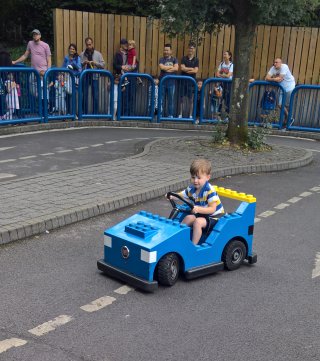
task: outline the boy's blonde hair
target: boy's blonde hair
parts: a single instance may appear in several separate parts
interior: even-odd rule
[[[191,164],[190,169],[190,173],[192,176],[196,176],[200,174],[203,174],[210,175],[212,169],[210,161],[209,161],[205,159],[195,159]]]
[[[134,40],[129,40],[128,43],[128,45],[132,45],[134,48],[136,45],[136,44]]]

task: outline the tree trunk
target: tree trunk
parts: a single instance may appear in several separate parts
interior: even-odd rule
[[[248,130],[248,88],[249,82],[247,81],[251,78],[250,69],[250,58],[252,50],[255,31],[255,25],[248,20],[250,17],[250,8],[249,1],[245,0],[239,0],[234,2],[234,6],[236,14],[235,21],[235,41],[234,64],[234,70],[233,77],[229,124],[227,132],[227,137],[231,144],[243,145],[247,142]]]

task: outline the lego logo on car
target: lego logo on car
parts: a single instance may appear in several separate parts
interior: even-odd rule
[[[130,253],[130,252],[127,246],[123,246],[121,249],[121,254],[124,259],[127,259],[129,257]]]

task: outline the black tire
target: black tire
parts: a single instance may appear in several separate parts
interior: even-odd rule
[[[246,257],[246,247],[243,242],[242,242],[238,240],[232,240],[226,247],[223,252],[223,259],[224,265],[227,270],[232,271],[237,269],[241,266],[244,261]]]
[[[161,258],[158,264],[157,271],[157,278],[160,284],[167,286],[173,286],[176,282],[179,276],[179,272],[180,264],[177,254],[173,253],[169,253]]]

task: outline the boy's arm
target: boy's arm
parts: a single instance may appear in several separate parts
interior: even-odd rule
[[[197,214],[197,213],[207,215],[213,214],[216,210],[217,204],[218,203],[214,201],[207,206],[209,207],[194,206],[192,213]]]

